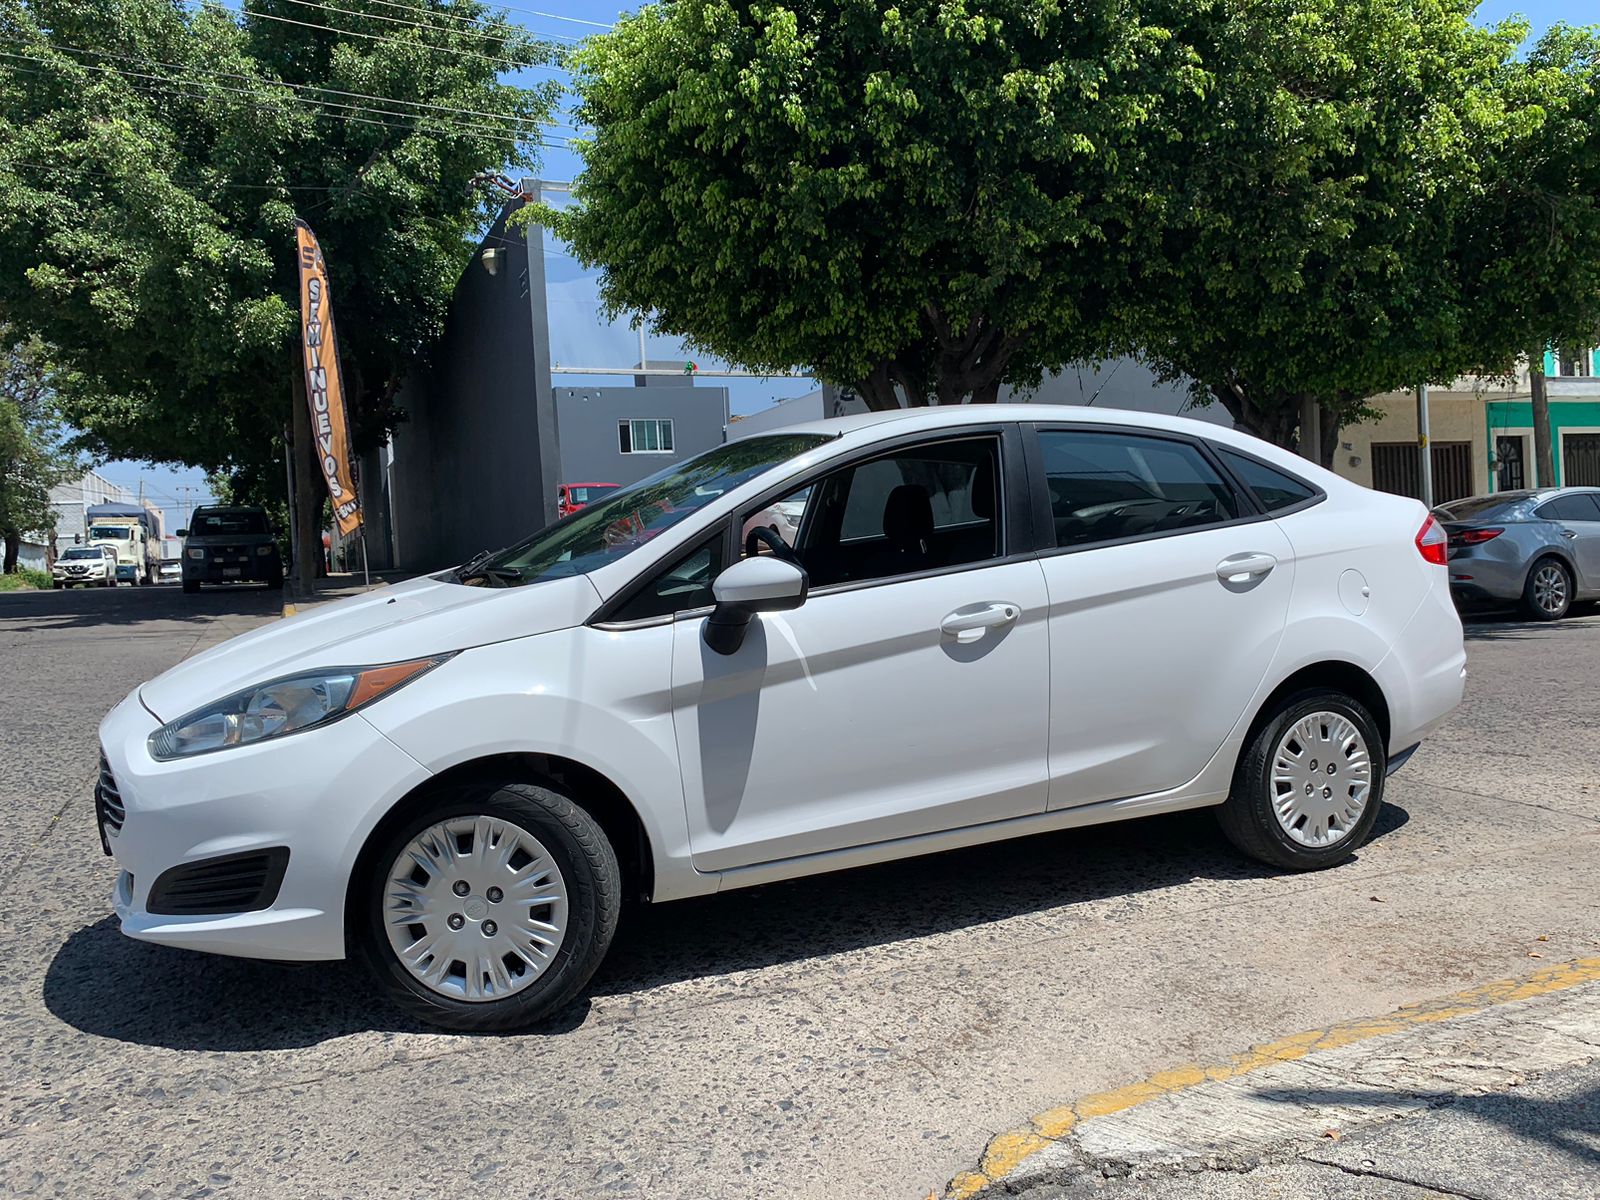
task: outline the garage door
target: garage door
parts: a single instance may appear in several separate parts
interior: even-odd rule
[[[1420,454],[1414,442],[1399,443],[1374,443],[1371,448],[1374,489],[1421,500]],[[1431,446],[1434,503],[1438,504],[1472,495],[1472,451],[1470,442],[1439,442]]]
[[[1600,486],[1600,433],[1566,433],[1562,435],[1563,459],[1562,483],[1567,486]]]

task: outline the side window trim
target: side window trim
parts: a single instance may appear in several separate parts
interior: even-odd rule
[[[627,630],[651,627],[710,612],[713,605],[703,605],[631,620],[619,616],[641,593],[683,561],[719,539],[722,543],[722,559],[725,564],[734,561],[735,526],[731,517],[717,521],[717,527],[691,542],[679,553],[654,564],[651,570],[637,577],[602,605],[584,624],[608,630]]]
[[[1038,484],[1034,507],[1039,516],[1038,555],[1053,556],[1185,535],[1206,530],[1232,527],[1272,519],[1257,499],[1220,460],[1207,439],[1175,431],[1122,424],[1064,421],[1036,421],[1029,424],[1032,460],[1037,463]],[[1239,516],[1204,526],[1166,530],[1062,546],[1057,543],[1043,459],[1042,435],[1051,432],[1118,434],[1169,441],[1192,447],[1213,470],[1237,502]],[[1317,502],[1325,497],[1318,488]]]

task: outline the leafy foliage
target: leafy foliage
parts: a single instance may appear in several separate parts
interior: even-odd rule
[[[855,385],[874,406],[963,399],[993,399],[999,385],[1108,350],[1124,328],[1137,262],[1153,249],[1161,198],[1149,186],[1153,158],[1162,154],[1173,115],[1202,90],[1205,74],[1172,22],[1208,0],[1084,0],[1071,6],[1035,0],[913,0],[885,9],[870,0],[827,0],[802,6],[758,5],[742,0],[680,0],[646,8],[576,54],[581,117],[595,128],[572,209],[542,214],[585,263],[605,267],[601,294],[612,313],[644,311],[658,329],[760,370],[809,365],[830,381]]]
[[[393,423],[392,398],[406,369],[426,356],[487,205],[470,187],[475,173],[534,163],[538,125],[554,105],[554,86],[519,87],[499,81],[499,72],[550,60],[552,51],[473,0],[415,4],[399,19],[393,1],[342,0],[351,17],[263,0],[240,15],[212,3],[193,10],[161,0],[0,0],[0,300],[0,311],[51,342],[80,375],[65,407],[91,449],[112,455],[270,474],[289,412],[297,302],[292,221],[298,214],[317,228],[333,277],[352,423],[368,444]]]
[[[49,534],[56,521],[50,501],[50,490],[78,468],[77,459],[63,448],[64,437],[57,407],[57,390],[65,378],[47,348],[37,337],[18,337],[15,331],[0,324],[0,537],[4,542],[4,572],[14,572],[21,536],[28,532]]]

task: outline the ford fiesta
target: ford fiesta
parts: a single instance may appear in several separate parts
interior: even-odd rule
[[[521,543],[443,574],[345,600],[232,640],[141,686],[104,719],[97,811],[104,846],[120,865],[114,901],[125,934],[170,946],[291,961],[364,956],[384,990],[426,1020],[466,1030],[521,1027],[575,998],[605,955],[625,894],[665,901],[1045,831],[1210,805],[1240,850],[1279,869],[1314,870],[1345,861],[1370,835],[1389,775],[1461,699],[1465,676],[1462,630],[1449,596],[1445,534],[1418,502],[1366,490],[1244,434],[1171,417],[1033,406],[976,406],[835,419],[727,444],[606,497]],[[762,516],[779,504],[793,514],[787,537]]]

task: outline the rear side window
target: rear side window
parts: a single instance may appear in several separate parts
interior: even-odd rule
[[[1057,545],[1066,547],[1181,531],[1219,524],[1239,516],[1239,502],[1234,492],[1194,445],[1185,442],[1120,432],[1041,430],[1039,435]]]
[[[1597,506],[1594,495],[1586,493],[1574,493],[1556,497],[1539,506],[1535,514],[1542,519],[1558,521],[1600,521],[1600,506]]]
[[[1250,490],[1268,513],[1276,513],[1314,499],[1318,493],[1311,485],[1286,472],[1219,445],[1216,450],[1226,465]]]

